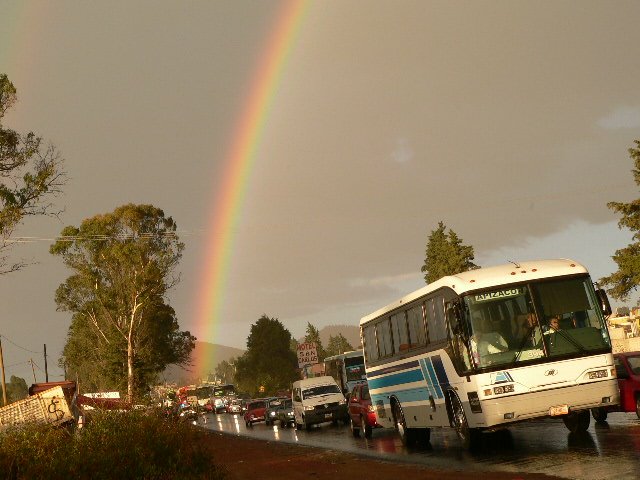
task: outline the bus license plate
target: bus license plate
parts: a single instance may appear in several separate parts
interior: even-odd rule
[[[325,419],[330,419],[332,418],[332,414],[325,414]]]
[[[562,405],[550,407],[549,415],[552,416],[565,415],[569,413],[568,405],[564,404],[566,405]]]

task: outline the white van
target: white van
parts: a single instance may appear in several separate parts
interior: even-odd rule
[[[304,426],[308,430],[312,425],[330,421],[334,423],[341,420],[345,423],[350,422],[345,398],[333,377],[329,376],[321,376],[299,380],[293,383],[292,390],[292,400],[296,427],[299,431]]]

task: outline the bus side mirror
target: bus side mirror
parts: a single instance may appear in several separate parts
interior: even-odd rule
[[[453,334],[458,335],[463,333],[461,326],[461,311],[460,306],[457,302],[452,304],[451,304],[447,310],[447,315],[450,327]]]
[[[597,289],[596,292],[601,309],[602,313],[606,316],[612,315],[612,310],[606,291],[603,289]]]

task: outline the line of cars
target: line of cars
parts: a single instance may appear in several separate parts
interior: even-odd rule
[[[272,397],[256,399],[248,401],[244,418],[246,426],[250,427],[255,423],[264,421],[266,425],[273,425],[278,423],[282,428],[295,425],[298,430],[305,428],[309,430],[312,426],[326,422],[350,424],[353,435],[358,438],[361,434],[370,438],[374,428],[379,428],[371,401],[367,383],[363,382],[356,385],[346,398],[342,393],[335,380],[330,375],[305,379],[294,382],[291,397]]]
[[[264,421],[266,425],[273,425],[278,421],[282,427],[289,426],[293,420],[293,409],[291,399],[284,397],[268,397],[266,398],[254,399],[247,402],[246,410],[243,416],[247,427],[251,427],[255,423]]]

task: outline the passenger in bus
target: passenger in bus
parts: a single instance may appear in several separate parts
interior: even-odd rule
[[[471,340],[472,349],[481,357],[485,355],[499,353],[509,350],[508,344],[504,338],[495,328],[490,320],[485,318],[485,319],[478,318],[474,321],[475,333]]]

